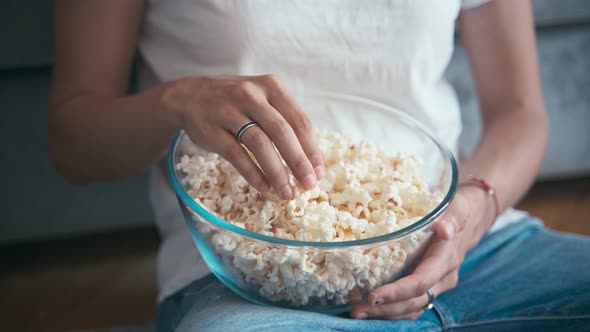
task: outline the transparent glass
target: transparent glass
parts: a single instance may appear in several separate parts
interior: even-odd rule
[[[355,241],[329,242],[310,242],[289,240],[262,235],[234,226],[211,213],[188,195],[181,182],[182,174],[174,167],[184,154],[202,153],[182,131],[172,142],[167,161],[168,174],[196,246],[210,269],[222,283],[244,299],[260,304],[266,304],[332,314],[346,312],[355,304],[365,299],[369,292],[379,286],[393,281],[409,273],[418,261],[431,237],[430,225],[445,211],[455,194],[457,183],[457,165],[452,153],[415,120],[406,114],[389,106],[362,98],[326,92],[314,92],[297,95],[298,100],[310,117],[315,128],[335,131],[382,145],[388,153],[395,154],[399,152],[416,156],[421,162],[421,172],[426,178],[431,190],[441,192],[444,198],[436,208],[415,223],[389,234]],[[325,271],[321,274],[312,272],[319,270]]]

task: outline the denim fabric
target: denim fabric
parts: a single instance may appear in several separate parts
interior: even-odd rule
[[[433,310],[428,311],[415,321],[356,320],[342,316],[335,316],[252,304],[241,299],[210,275],[195,282],[167,299],[160,305],[157,322],[158,332],[182,331],[365,331],[590,331],[590,238],[547,230],[537,219],[528,218],[485,237],[477,247],[468,253],[460,272],[460,281],[456,288],[437,297]]]

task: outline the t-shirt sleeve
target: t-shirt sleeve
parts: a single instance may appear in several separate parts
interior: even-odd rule
[[[469,9],[477,7],[482,5],[486,3],[492,1],[490,0],[461,0],[461,9]]]

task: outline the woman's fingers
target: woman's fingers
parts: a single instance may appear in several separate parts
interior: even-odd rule
[[[469,202],[459,192],[455,197],[453,203],[440,219],[434,226],[435,233],[437,237],[444,240],[451,240],[455,235],[463,230],[469,217]]]
[[[450,241],[439,236],[434,236],[428,246],[421,260],[411,274],[392,283],[377,288],[368,296],[368,303],[358,305],[353,308],[352,314],[354,318],[375,318],[402,319],[399,317],[413,317],[416,313],[421,311],[428,302],[429,297],[427,293],[429,290],[436,296],[455,287],[458,282],[458,272],[465,253],[461,246],[467,235],[463,233],[459,233]],[[451,205],[447,218],[451,217],[459,219],[458,216],[469,215],[465,212],[466,200],[462,197]]]
[[[274,144],[292,172],[298,182],[304,189],[308,190],[315,187],[317,180],[314,168],[308,157],[302,147],[290,123],[274,107],[270,105],[267,99],[267,94],[274,94],[283,93],[272,90],[270,92],[265,89],[279,89],[278,85],[270,87],[260,87],[250,82],[244,82],[240,87],[240,95],[243,100],[240,106],[243,113],[252,120],[256,121]],[[274,179],[269,179],[272,183]]]
[[[282,199],[292,199],[293,192],[287,174],[279,156],[274,147],[271,140],[261,128],[257,126],[253,127],[243,134],[242,139],[243,144],[253,153],[264,174],[275,190]]]
[[[302,148],[300,143],[290,125],[269,103],[265,105],[260,105],[256,111],[251,111],[251,117],[260,124],[261,127],[272,141],[290,169],[300,185],[307,190],[311,189],[316,186],[317,180],[313,166]]]
[[[380,287],[374,290],[369,296],[370,304],[376,305],[385,303],[389,303],[403,301],[422,296],[424,294],[446,275],[447,271],[443,261],[435,264],[429,264],[424,260],[411,274],[392,283]],[[420,270],[417,268],[423,266]]]
[[[316,134],[310,119],[297,102],[293,96],[279,80],[274,75],[265,75],[260,77],[261,82],[267,89],[267,98],[269,102],[284,118],[289,124],[297,138],[307,157],[313,166],[316,177],[319,181],[323,176],[325,171],[323,154],[319,148],[317,142]]]
[[[224,130],[219,130],[214,132],[216,138],[210,141],[211,149],[218,152],[222,157],[229,161],[246,180],[250,184],[256,188],[259,192],[266,192],[271,188],[265,176],[260,169],[249,156],[247,152],[237,141],[231,134]]]
[[[424,294],[410,299],[389,303],[370,305],[372,304],[362,304],[354,307],[351,313],[351,317],[359,319],[394,319],[399,320],[416,319],[420,314],[424,312],[425,307],[429,304],[429,297],[426,291]],[[450,272],[438,282],[429,289],[435,298],[439,295],[457,286],[458,278],[458,268]]]
[[[359,319],[367,318],[370,319],[391,319],[395,317],[405,316],[412,313],[421,311],[428,302],[427,296],[420,296],[408,300],[372,306],[366,304],[357,306],[351,311],[351,317]]]
[[[255,121],[259,124],[244,131],[241,140],[254,156],[267,180],[282,199],[292,199],[292,190],[283,159],[302,188],[308,190],[316,186],[318,177],[323,175],[323,155],[318,149],[316,139],[309,120],[280,82],[271,75],[263,76],[217,76],[188,78],[177,81],[170,90],[164,102],[166,108],[179,114],[183,126],[195,143],[225,157],[230,156],[235,158],[229,161],[242,165],[240,173],[249,171],[248,181],[258,177],[246,163],[241,160],[244,154],[235,147],[239,143],[235,138],[230,142],[226,137],[222,140],[210,133],[223,129],[233,136],[240,127],[250,121]],[[258,186],[263,186],[257,178]]]
[[[291,199],[293,194],[287,173],[283,165],[280,157],[275,149],[272,141],[260,126],[254,126],[245,130],[241,137],[241,142],[251,151],[259,165],[267,180],[279,196],[283,199]],[[236,109],[237,108],[227,107],[219,113],[223,115],[216,121],[230,133],[235,133],[244,124],[251,120]],[[236,137],[232,137],[235,143],[240,145]]]
[[[393,303],[403,301],[408,301],[417,298],[419,298],[431,288],[441,279],[441,275],[437,274],[432,276],[432,277],[421,274],[413,274],[410,275],[392,283],[380,287],[373,291],[369,297],[369,305],[381,305],[385,303]]]
[[[372,292],[369,299],[373,304],[380,303],[388,303],[411,299],[423,295],[450,272],[458,268],[462,260],[457,250],[455,241],[445,241],[434,237],[427,249],[422,259],[411,274],[392,283],[379,287]]]
[[[458,268],[451,271],[445,276],[441,282],[436,285],[432,290],[434,294],[435,297],[443,293],[456,287],[458,283],[459,279],[459,270]]]

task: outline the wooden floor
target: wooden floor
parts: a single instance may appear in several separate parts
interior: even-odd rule
[[[59,332],[126,324],[140,324],[155,317],[155,258],[159,240],[155,229],[138,230],[93,236],[68,240],[25,245],[0,247],[0,330],[5,331]],[[526,210],[543,219],[547,226],[559,230],[590,235],[590,178],[537,184],[518,207]]]

